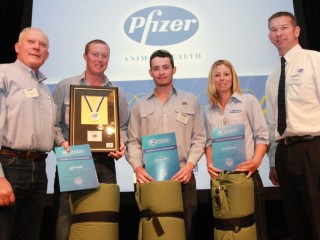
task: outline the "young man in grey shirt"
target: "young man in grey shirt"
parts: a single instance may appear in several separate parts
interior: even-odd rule
[[[141,144],[141,137],[144,135],[150,135],[171,132],[175,132],[180,164],[180,170],[173,176],[172,180],[179,180],[182,184],[183,201],[185,217],[186,235],[188,240],[193,239],[196,221],[197,200],[196,183],[193,171],[195,166],[203,154],[206,138],[201,109],[198,99],[193,94],[173,88],[173,76],[177,70],[174,64],[172,55],[168,52],[164,50],[157,50],[150,56],[150,67],[149,74],[153,79],[156,86],[153,92],[137,102],[132,111],[128,131],[128,151],[126,156],[136,175],[136,180],[141,183],[146,183],[154,179],[148,174],[143,166],[143,152]]]

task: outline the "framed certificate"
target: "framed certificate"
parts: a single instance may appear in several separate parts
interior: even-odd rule
[[[89,144],[92,152],[109,152],[118,150],[120,146],[119,119],[118,92],[118,88],[114,87],[101,87],[81,85],[70,85],[70,132],[69,141],[71,145]]]

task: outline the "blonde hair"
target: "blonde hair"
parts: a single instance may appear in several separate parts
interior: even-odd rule
[[[241,91],[238,77],[235,70],[233,66],[229,61],[225,60],[218,60],[212,64],[209,74],[208,79],[208,84],[207,89],[209,101],[212,105],[217,105],[219,101],[219,97],[214,83],[212,82],[212,78],[214,75],[215,70],[217,66],[222,65],[224,65],[231,70],[232,78],[232,88],[231,90],[233,95],[234,92],[241,93]]]

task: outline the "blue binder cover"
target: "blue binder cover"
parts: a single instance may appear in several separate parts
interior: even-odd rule
[[[243,123],[238,125],[233,125],[214,128],[212,130],[212,153],[213,165],[217,168],[223,170],[235,170],[237,165],[242,162],[246,161],[245,136],[245,128]]]
[[[169,133],[160,134],[145,136],[142,137],[142,145],[144,157],[145,167],[148,174],[152,176],[156,181],[169,180],[179,171],[180,167],[177,146],[176,141],[176,137],[174,131]]]
[[[70,153],[66,152],[63,147],[55,147],[55,153],[57,161],[58,172],[60,187],[60,191],[62,192],[79,190],[97,188],[99,184],[94,164],[92,155],[89,144],[70,146]]]

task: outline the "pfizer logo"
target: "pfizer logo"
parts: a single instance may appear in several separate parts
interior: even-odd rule
[[[160,46],[176,44],[186,40],[193,36],[197,31],[199,27],[199,22],[195,15],[185,9],[169,6],[158,6],[154,7],[151,7],[140,10],[134,13],[128,17],[124,24],[124,31],[129,38],[137,42],[145,45]]]

